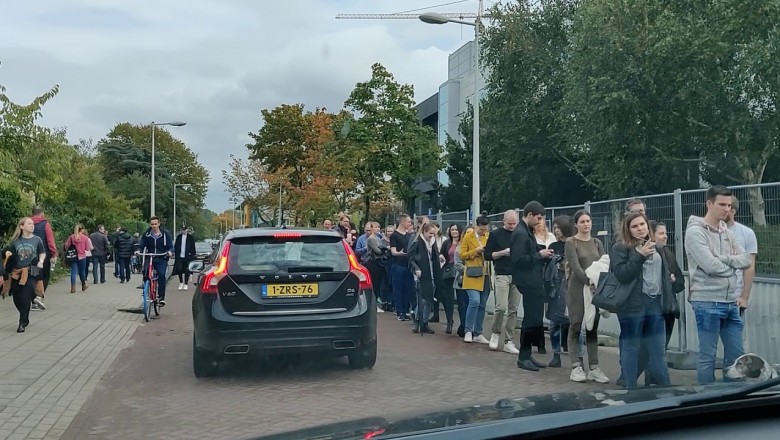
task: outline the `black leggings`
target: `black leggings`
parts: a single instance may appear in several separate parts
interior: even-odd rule
[[[20,285],[18,280],[13,279],[11,285],[10,292],[13,298],[14,304],[19,312],[19,324],[26,326],[29,324],[29,317],[32,301],[35,294],[34,292],[35,280],[30,276],[24,285]]]

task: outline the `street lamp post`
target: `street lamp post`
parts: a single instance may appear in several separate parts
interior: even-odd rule
[[[176,203],[177,202],[176,195],[176,188],[180,186],[184,189],[188,189],[187,190],[191,189],[191,185],[189,184],[174,184],[173,197],[173,233],[176,234],[177,230],[176,228],[178,227],[176,221],[177,206]]]
[[[235,204],[237,201],[238,200],[234,197],[232,197],[228,200],[231,202],[232,223],[232,229],[235,230]]]
[[[419,16],[420,20],[429,24],[435,24],[456,23],[474,27],[475,31],[475,40],[474,44],[475,58],[475,69],[473,109],[473,138],[472,145],[473,149],[472,158],[472,193],[473,215],[474,219],[481,214],[480,205],[480,162],[479,158],[480,150],[479,136],[480,124],[480,118],[479,114],[480,104],[479,90],[481,81],[479,40],[480,30],[479,16],[482,9],[480,1],[479,15],[476,22],[472,22],[451,18],[435,12],[425,13]]]
[[[151,123],[152,134],[151,139],[151,187],[150,216],[155,216],[155,130],[156,126],[174,126],[178,127],[186,125],[186,122],[178,121],[174,121],[162,123],[155,123],[153,120]]]

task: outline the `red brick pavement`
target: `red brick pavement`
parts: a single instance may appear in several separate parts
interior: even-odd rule
[[[491,352],[486,345],[464,343],[457,336],[444,334],[443,325],[435,324],[436,334],[423,337],[411,333],[409,324],[396,321],[391,313],[379,315],[379,357],[374,370],[351,371],[344,359],[293,359],[262,365],[227,365],[219,378],[197,380],[191,371],[191,339],[190,292],[172,291],[161,318],[138,328],[132,345],[122,352],[65,433],[62,439],[107,438],[119,439],[164,438],[168,439],[213,438],[241,438],[368,416],[388,416],[479,403],[491,403],[501,397],[516,397],[565,391],[606,389],[615,385],[580,384],[569,381],[566,359],[562,368],[533,373],[520,370],[515,365],[516,357],[502,352]],[[615,348],[602,348],[601,367],[613,380],[618,376],[617,357]],[[692,373],[672,372],[675,383],[692,382]],[[551,355],[535,355],[538,359],[547,361]]]

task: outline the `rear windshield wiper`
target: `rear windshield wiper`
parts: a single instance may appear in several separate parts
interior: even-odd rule
[[[299,266],[291,266],[287,268],[288,273],[313,272],[332,272],[334,269],[334,267],[328,266],[304,265]]]

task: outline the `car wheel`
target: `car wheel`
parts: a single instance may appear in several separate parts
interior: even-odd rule
[[[195,376],[200,378],[203,377],[212,377],[217,375],[219,368],[219,362],[211,356],[198,349],[195,342],[195,338],[193,336],[193,368]]]
[[[348,355],[349,366],[354,369],[372,369],[376,362],[377,352],[377,341],[375,341],[358,349],[355,350]]]

